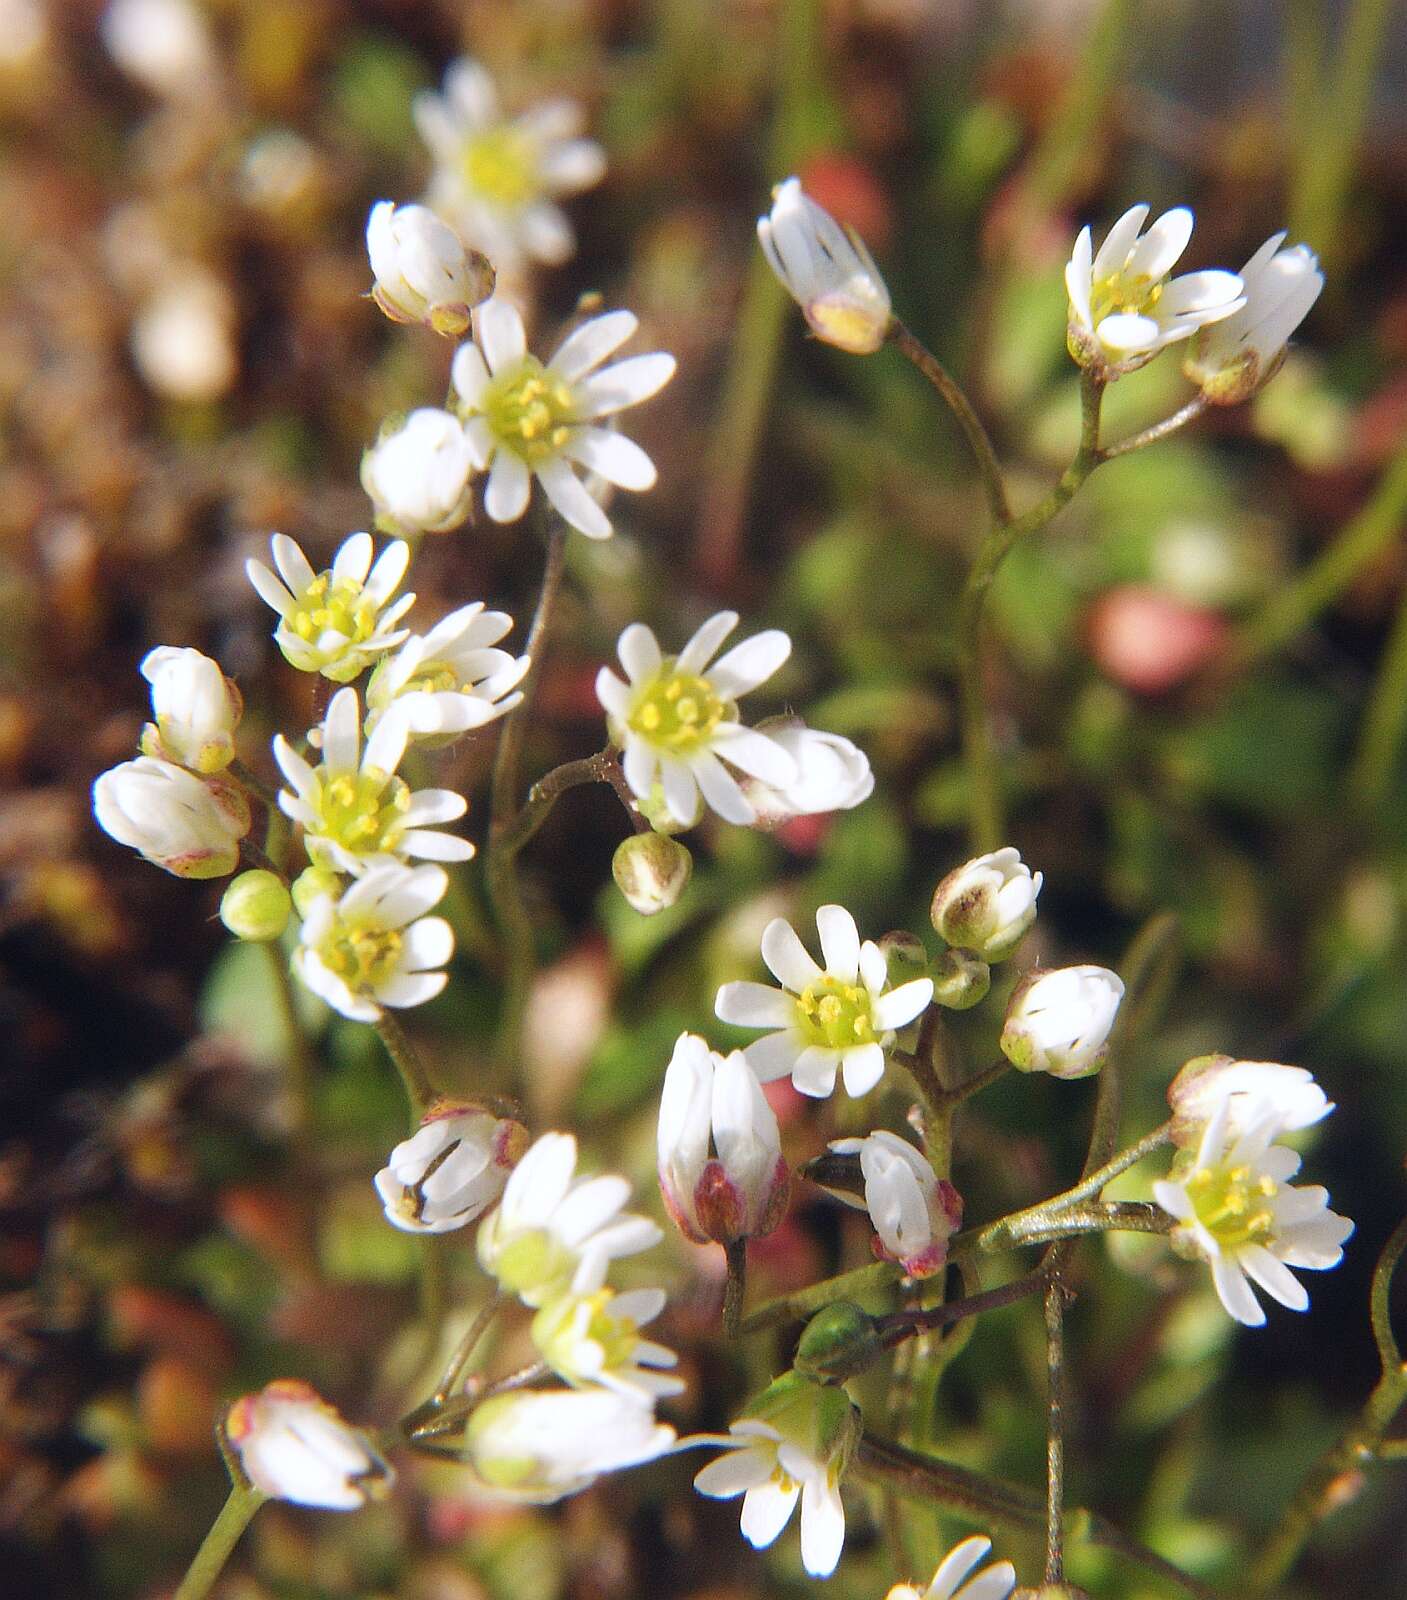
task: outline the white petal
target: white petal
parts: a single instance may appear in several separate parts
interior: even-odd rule
[[[1240,1264],[1249,1277],[1281,1304],[1294,1311],[1305,1311],[1309,1304],[1309,1295],[1305,1288],[1287,1267],[1263,1246],[1247,1245],[1237,1254]]]
[[[761,955],[767,967],[784,987],[798,994],[822,976],[821,969],[806,950],[795,930],[782,918],[776,918],[765,928],[761,942]]]
[[[433,973],[407,973],[397,974],[378,986],[375,992],[378,999],[382,1004],[393,1008],[410,1008],[424,1003],[441,993],[448,981],[448,975],[442,971]]]
[[[509,450],[499,449],[495,453],[484,496],[484,508],[490,519],[500,523],[508,523],[518,520],[526,509],[530,493],[531,479],[528,469],[523,461]]]
[[[1160,216],[1134,246],[1127,260],[1126,271],[1130,277],[1143,277],[1154,283],[1167,274],[1184,252],[1193,232],[1194,220],[1191,211],[1185,207],[1177,207]]]
[[[282,617],[294,607],[294,599],[285,587],[263,563],[251,558],[245,562],[245,570],[249,581],[261,598]]]
[[[666,805],[676,821],[684,828],[693,827],[698,822],[702,808],[702,797],[693,770],[683,761],[663,755],[660,759],[661,777]]]
[[[301,595],[314,580],[316,574],[298,544],[286,535],[274,534],[271,539],[271,549],[277,570],[293,594]],[[370,537],[363,532],[355,537],[366,542],[367,558],[369,563]],[[365,570],[358,576],[365,577]]]
[[[1262,1326],[1265,1321],[1265,1314],[1238,1263],[1223,1255],[1214,1259],[1211,1264],[1214,1285],[1224,1308],[1233,1319],[1247,1326]]]
[[[581,420],[589,420],[617,412],[651,397],[669,381],[677,365],[673,356],[665,353],[653,353],[638,356],[616,363],[582,380],[577,387],[576,415]]]
[[[734,698],[756,687],[774,674],[790,655],[791,642],[787,634],[779,630],[768,630],[741,642],[725,654],[706,674],[717,690],[727,698]]]
[[[713,748],[723,759],[744,772],[778,788],[786,788],[795,781],[797,773],[796,762],[780,745],[763,733],[739,725],[724,723],[714,731]]]
[[[490,381],[488,368],[478,347],[471,341],[466,341],[456,350],[451,369],[451,378],[455,393],[466,406],[477,409],[483,394]]]
[[[407,827],[431,826],[459,819],[466,813],[467,803],[464,797],[454,791],[443,789],[425,789],[415,791],[403,816],[403,821]]]
[[[1150,317],[1132,313],[1117,313],[1103,318],[1096,331],[1101,343],[1113,350],[1133,353],[1152,348],[1158,344],[1162,331],[1158,323]]]
[[[622,767],[627,783],[635,795],[642,800],[649,798],[658,774],[660,763],[659,755],[655,748],[635,737],[627,741],[622,762]]]
[[[621,633],[617,647],[618,656],[632,684],[637,685],[654,676],[660,669],[662,658],[656,637],[649,627],[641,623],[632,623]]]
[[[638,327],[638,319],[628,310],[617,310],[591,319],[573,331],[561,345],[548,364],[549,369],[569,383],[573,383],[604,361],[632,336]]]
[[[973,1569],[979,1564],[992,1548],[990,1539],[979,1535],[974,1535],[964,1540],[952,1549],[939,1564],[923,1600],[951,1600],[958,1587]]]
[[[845,1529],[844,1511],[838,1487],[821,1478],[810,1478],[804,1486],[801,1513],[801,1550],[804,1568],[812,1577],[827,1577],[834,1571],[843,1549]]]
[[[1131,207],[1113,224],[1093,259],[1091,270],[1094,279],[1104,278],[1122,269],[1151,208],[1145,204]]]
[[[353,534],[342,543],[335,555],[331,570],[334,581],[352,579],[358,582],[365,582],[371,567],[374,543],[369,533],[363,531]]]
[[[800,1494],[800,1487],[794,1484],[785,1489],[773,1482],[768,1481],[749,1489],[745,1495],[740,1524],[743,1535],[754,1548],[764,1548],[773,1543],[789,1520]]]
[[[522,361],[526,353],[526,337],[522,317],[514,306],[505,299],[494,297],[477,307],[474,316],[478,339],[489,369],[495,376]]]
[[[539,163],[539,177],[551,192],[562,195],[575,193],[597,183],[606,171],[606,155],[601,146],[588,139],[573,139],[548,145]]]
[[[454,935],[449,923],[441,917],[423,917],[406,930],[403,952],[403,964],[407,972],[418,972],[443,967],[452,958],[454,947]]]
[[[752,1447],[731,1450],[706,1466],[695,1476],[694,1485],[699,1492],[711,1498],[721,1499],[732,1498],[767,1482],[772,1474],[774,1463],[771,1453]]]
[[[1002,1561],[988,1568],[963,1589],[954,1600],[1006,1600],[1016,1584],[1016,1574],[1014,1566],[1008,1561]]]
[[[566,461],[560,458],[550,458],[538,463],[535,474],[553,506],[570,525],[588,537],[595,539],[610,538],[613,529],[609,518]]]
[[[841,1059],[841,1051],[809,1045],[799,1055],[792,1073],[794,1087],[801,1093],[813,1098],[827,1098],[833,1093]]]
[[[688,767],[706,802],[724,820],[736,825],[749,826],[756,820],[756,814],[751,804],[744,796],[737,782],[710,751],[702,750],[689,759]]]
[[[928,979],[914,979],[881,996],[874,1001],[872,1009],[875,1027],[880,1031],[889,1032],[904,1026],[922,1013],[932,1000],[933,982]]]
[[[401,848],[406,854],[425,860],[439,862],[462,862],[472,859],[477,850],[472,842],[449,834],[431,830],[411,829],[402,836]]]
[[[845,1050],[842,1059],[845,1090],[852,1097],[857,1098],[869,1092],[880,1080],[884,1074],[885,1059],[883,1050],[876,1042],[852,1047]]]
[[[789,996],[778,990],[756,982],[741,980],[723,984],[718,991],[715,1002],[715,1015],[721,1020],[738,1026],[756,1028],[788,1028],[796,1021],[796,1004]]]
[[[631,491],[647,491],[657,482],[657,471],[649,455],[629,438],[610,429],[587,427],[575,431],[566,445],[563,453],[614,485]]]
[[[676,660],[676,670],[681,674],[696,675],[702,673],[723,641],[736,626],[739,619],[736,612],[723,611],[713,615],[698,627],[680,652]]]
[[[859,974],[860,939],[853,916],[842,906],[832,904],[820,907],[816,915],[826,973],[848,984],[854,984]]]
[[[602,667],[598,672],[595,685],[598,700],[609,717],[623,722],[630,707],[631,693],[626,684],[608,667]]]
[[[764,1036],[747,1045],[743,1052],[749,1066],[761,1083],[771,1082],[792,1074],[805,1047],[799,1036],[790,1032],[779,1032]]]

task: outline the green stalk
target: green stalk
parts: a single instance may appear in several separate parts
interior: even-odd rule
[[[215,1584],[246,1527],[266,1497],[262,1492],[248,1485],[235,1484],[171,1600],[203,1600]]]
[[[1399,597],[1398,611],[1363,718],[1357,750],[1350,771],[1348,786],[1365,818],[1374,818],[1387,798],[1407,727],[1407,585]]]

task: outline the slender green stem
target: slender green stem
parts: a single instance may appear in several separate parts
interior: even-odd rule
[[[615,787],[616,778],[624,786],[624,780],[614,748],[608,747],[588,757],[565,763],[551,770],[533,785],[523,806],[501,832],[496,848],[503,856],[512,858],[527,844],[547,820],[558,799],[571,788],[602,781]],[[649,829],[634,807],[632,796],[627,808],[634,826]]]
[[[1047,1499],[1045,1583],[1059,1586],[1064,1580],[1063,1540],[1064,1498],[1064,1311],[1066,1290],[1057,1277],[1046,1284],[1044,1300],[1045,1325],[1047,1342]]]
[[[1289,584],[1279,590],[1239,629],[1232,655],[1237,666],[1250,666],[1291,640],[1344,592],[1360,573],[1398,538],[1407,508],[1407,444],[1394,457],[1368,503],[1347,523],[1327,549]]]
[[[854,1467],[864,1476],[921,1500],[949,1505],[983,1523],[994,1522],[1022,1531],[1044,1532],[1047,1506],[1026,1489],[867,1435],[860,1440]],[[1213,1589],[1130,1537],[1106,1518],[1081,1509],[1067,1518],[1088,1542],[1111,1551],[1194,1600],[1219,1600]]]
[[[516,869],[516,850],[503,847],[516,815],[519,766],[528,719],[541,678],[547,637],[564,574],[567,529],[558,521],[549,534],[542,586],[525,647],[533,662],[522,687],[523,699],[505,721],[491,777],[490,830],[486,876],[487,891],[507,954],[497,1043],[500,1060],[509,1061],[515,1057],[536,959],[534,935]]]
[[[1171,1140],[1173,1124],[1166,1122],[1140,1140],[1086,1175],[1077,1185],[1049,1199],[1005,1217],[983,1229],[978,1236],[979,1247],[988,1250],[1019,1242],[1028,1242],[1034,1233],[1048,1228],[1065,1219],[1073,1207],[1096,1196],[1116,1177]]]
[[[501,1293],[495,1292],[480,1309],[471,1324],[458,1350],[437,1385],[431,1402],[437,1406],[442,1405],[462,1378],[471,1361],[478,1346],[495,1318],[508,1302]]]
[[[1402,588],[1397,614],[1364,715],[1357,750],[1350,771],[1348,786],[1366,820],[1378,815],[1388,794],[1400,755],[1407,722],[1407,587]]]
[[[219,1578],[228,1560],[249,1522],[266,1497],[261,1491],[244,1484],[234,1484],[222,1509],[216,1518],[171,1600],[203,1600]]]
[[[1101,449],[1100,461],[1107,461],[1128,454],[1168,437],[1199,417],[1208,409],[1208,402],[1200,392],[1170,416],[1151,426]]]
[[[227,772],[258,798],[265,807],[274,810],[278,809],[277,794],[258,775],[236,756],[229,764]]]
[[[278,941],[270,940],[261,943],[273,982],[274,1002],[286,1039],[285,1060],[288,1093],[293,1115],[292,1137],[295,1144],[305,1142],[313,1125],[313,1058],[298,1012],[287,954]]]
[[[927,347],[896,316],[891,322],[888,338],[931,384],[952,413],[963,434],[981,479],[991,518],[995,524],[1004,525],[1013,519],[1001,469],[991,439],[966,394]]]
[[[969,830],[973,848],[982,853],[1001,847],[1005,832],[1004,809],[983,680],[982,659],[982,627],[987,595],[1002,563],[1016,543],[1046,526],[1074,495],[1100,463],[1099,430],[1104,380],[1088,369],[1082,375],[1082,427],[1078,453],[1055,486],[1032,508],[1012,521],[997,524],[990,529],[969,572],[960,603],[957,644],[960,682],[960,708],[964,756],[969,792]]]
[[[874,1319],[884,1349],[894,1348],[912,1337],[928,1331],[947,1327],[990,1310],[1003,1308],[1044,1289],[1050,1277],[1046,1271],[1036,1271],[991,1290],[976,1293],[932,1307],[910,1307]]]
[[[414,1046],[392,1011],[384,1009],[374,1026],[402,1080],[408,1100],[412,1131],[418,1125],[422,1117],[438,1096]]]
[[[902,1273],[896,1262],[878,1261],[837,1275],[795,1292],[764,1303],[742,1320],[740,1331],[745,1334],[804,1318],[836,1301],[850,1299],[897,1282]]]
[[[950,1256],[975,1250],[990,1253],[1026,1246],[1045,1244],[1094,1232],[1122,1231],[1166,1233],[1171,1231],[1175,1220],[1151,1202],[1086,1202],[1067,1206],[1045,1218],[1027,1216],[1016,1231],[1007,1231],[1007,1219],[987,1227],[967,1230],[955,1236],[950,1244]]]
[[[729,1340],[736,1340],[742,1328],[742,1315],[746,1286],[746,1238],[730,1242],[725,1246],[726,1262],[726,1273],[722,1313],[723,1334]]]
[[[1247,1600],[1271,1595],[1292,1567],[1319,1522],[1342,1502],[1339,1486],[1351,1482],[1371,1461],[1397,1452],[1384,1448],[1385,1433],[1407,1400],[1407,1372],[1390,1320],[1389,1298],[1393,1274],[1407,1247],[1407,1223],[1404,1219],[1389,1238],[1375,1268],[1370,1297],[1370,1318],[1382,1368],[1380,1378],[1363,1408],[1338,1439],[1305,1473],[1285,1512],[1252,1565],[1248,1576]]]

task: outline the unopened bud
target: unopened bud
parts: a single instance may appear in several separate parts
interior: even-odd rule
[[[691,878],[693,861],[688,848],[667,835],[652,832],[633,835],[622,842],[614,854],[612,865],[613,877],[627,903],[641,915],[654,915],[674,905],[681,897]]]
[[[928,951],[920,938],[904,930],[894,930],[884,935],[876,942],[885,958],[891,985],[896,987],[911,979],[930,975]]]
[[[862,1370],[882,1348],[875,1320],[852,1302],[837,1302],[817,1313],[807,1324],[796,1347],[794,1368],[808,1377],[841,1381]]]
[[[238,938],[248,941],[263,942],[278,939],[287,925],[292,903],[289,889],[274,872],[262,869],[244,871],[232,881],[223,895],[220,908],[220,917],[227,929]]]
[[[935,890],[930,916],[935,930],[951,946],[971,951],[989,962],[1001,961],[1014,949],[1036,918],[1036,899],[1042,884],[1042,874],[1032,874],[1015,849],[1007,847],[971,860],[947,875]]]
[[[959,1011],[973,1008],[987,996],[991,985],[991,973],[989,964],[966,949],[950,948],[933,963],[934,1001],[940,1006]]]
[[[339,899],[342,892],[344,882],[338,874],[324,867],[310,866],[295,879],[291,887],[292,901],[300,916],[306,918],[313,903],[321,898],[328,897]]]

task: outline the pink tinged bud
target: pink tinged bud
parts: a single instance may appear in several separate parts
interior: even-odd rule
[[[963,1200],[949,1181],[937,1178],[925,1157],[902,1137],[880,1129],[865,1138],[834,1141],[829,1148],[838,1154],[858,1154],[864,1183],[865,1205],[877,1234],[871,1245],[877,1258],[898,1261],[907,1276],[919,1278],[933,1275],[946,1264],[949,1238],[962,1225]]]
[[[362,1432],[350,1425],[304,1381],[278,1380],[235,1402],[226,1418],[226,1435],[252,1485],[270,1497],[330,1510],[355,1510],[388,1492],[395,1475]]]
[[[405,1231],[435,1233],[454,1230],[473,1222],[501,1197],[509,1176],[528,1145],[528,1131],[516,1120],[499,1118],[482,1106],[441,1100],[430,1108],[416,1132],[392,1151],[387,1164],[373,1179],[389,1222]]]
[[[445,337],[459,337],[469,330],[471,309],[492,295],[495,280],[492,266],[480,252],[468,250],[452,229],[427,207],[416,205],[397,207],[390,201],[380,201],[370,212],[366,235],[369,261],[376,280],[371,295],[382,311],[393,321],[424,324]]]
[[[785,1213],[791,1174],[781,1155],[777,1120],[741,1051],[722,1058],[697,1036],[684,1033],[678,1041],[666,1075],[661,1104],[658,1140],[660,1185],[666,1206],[681,1232],[695,1242],[713,1241],[727,1243],[772,1232]]]
[[[162,646],[149,651],[139,669],[150,684],[155,722],[145,726],[141,740],[142,754],[184,766],[201,775],[212,775],[227,766],[236,754],[233,735],[242,714],[243,700],[236,686],[222,674],[218,664],[195,649]]]
[[[223,876],[233,871],[239,860],[239,843],[252,825],[247,797],[239,786],[221,777],[201,778],[170,762],[144,756],[103,773],[93,785],[93,808],[98,823],[112,838],[138,851],[143,857],[177,876],[200,879]]]
[[[1241,1061],[1221,1053],[1190,1059],[1171,1082],[1166,1095],[1173,1114],[1173,1141],[1184,1148],[1198,1146],[1207,1127],[1225,1106],[1228,1129],[1235,1138],[1272,1110],[1278,1115],[1281,1134],[1313,1126],[1335,1108],[1309,1070],[1277,1063]]]

